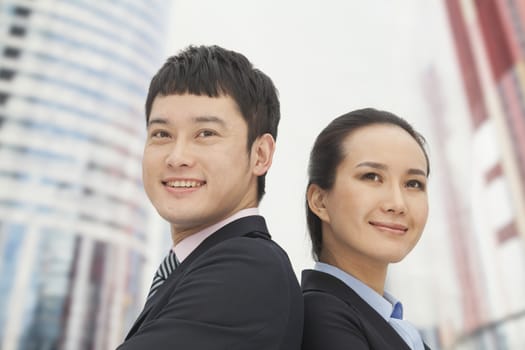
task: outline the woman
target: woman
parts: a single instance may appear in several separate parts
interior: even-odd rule
[[[428,205],[426,189],[429,167],[424,138],[404,120],[388,112],[371,109],[363,109],[348,113],[332,121],[317,138],[310,156],[308,185],[306,198],[307,219],[314,258],[317,262],[313,270],[303,270],[302,283],[305,306],[305,321],[302,350],[418,349],[427,349],[416,329],[402,318],[402,305],[393,297],[384,291],[388,265],[403,259],[419,240],[427,219]]]

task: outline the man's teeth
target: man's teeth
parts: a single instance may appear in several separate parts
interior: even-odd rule
[[[202,182],[194,181],[182,180],[179,180],[175,181],[170,181],[165,184],[170,187],[183,188],[189,188],[198,187],[202,186]]]

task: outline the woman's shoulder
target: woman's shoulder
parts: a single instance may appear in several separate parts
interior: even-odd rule
[[[360,313],[354,307],[338,297],[337,296],[324,291],[309,291],[303,293],[305,312],[307,311],[313,315],[325,315],[330,313],[338,315],[342,318],[348,318],[348,316]]]
[[[369,349],[369,345],[359,311],[336,296],[325,291],[312,290],[304,293],[304,313],[303,350],[336,349]]]
[[[351,323],[359,327],[363,327],[363,320],[367,318],[371,308],[356,292],[342,281],[335,277],[326,273],[314,270],[304,270],[302,276],[302,287],[305,311],[305,319],[308,313],[314,317],[322,316],[339,320],[345,322]]]

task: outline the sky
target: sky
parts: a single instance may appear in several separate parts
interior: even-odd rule
[[[431,124],[428,117],[429,108],[422,92],[422,75],[431,68],[439,73],[449,106],[448,113],[466,113],[466,109],[443,2],[438,0],[375,0],[283,1],[205,0],[201,1],[181,0],[174,1],[169,29],[167,57],[190,45],[216,44],[245,54],[252,63],[271,77],[279,91],[281,104],[281,119],[274,162],[267,176],[267,193],[260,206],[261,213],[266,217],[272,237],[288,252],[297,275],[302,269],[313,267],[304,213],[304,196],[307,179],[306,173],[308,156],[316,136],[331,120],[342,114],[358,108],[371,107],[391,111],[412,123],[428,139],[432,173],[429,192],[431,212],[424,235],[419,245],[401,266],[392,268],[401,283],[429,272],[419,266],[418,261],[431,251],[435,254],[448,251],[442,238],[443,224],[442,195],[438,189],[440,175],[438,157],[432,157],[436,150]],[[459,119],[451,131],[451,140],[462,135],[459,131],[469,127]],[[453,156],[460,163],[463,155],[460,146]],[[401,269],[410,273],[398,273]]]

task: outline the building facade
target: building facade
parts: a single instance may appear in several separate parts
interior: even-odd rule
[[[463,1],[447,0],[443,2],[447,12],[458,65],[469,110],[471,131],[464,136],[470,150],[470,183],[457,183],[453,177],[449,181],[449,189],[466,194],[466,211],[450,210],[449,219],[454,224],[449,233],[450,239],[456,250],[454,255],[460,298],[460,323],[458,328],[453,330],[452,342],[446,345],[454,349],[520,349],[525,347],[525,146],[525,60],[525,5],[524,1],[472,0]],[[448,124],[453,127],[455,118],[461,117],[437,113],[434,117],[441,120],[449,118]],[[452,209],[459,204],[453,199]],[[452,165],[449,174],[455,174]],[[432,87],[434,79],[430,79],[429,83]]]
[[[164,35],[168,1],[53,1],[5,0],[0,3],[0,348],[6,350],[45,349],[114,349],[142,307],[145,285],[152,275],[142,273],[160,238],[149,230],[155,224],[151,209],[142,189],[140,164],[145,131],[143,106],[149,81],[164,58]]]

